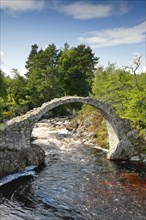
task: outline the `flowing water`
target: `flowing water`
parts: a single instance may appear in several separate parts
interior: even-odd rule
[[[106,160],[100,152],[91,144],[87,145],[79,138],[74,134],[67,132],[60,122],[56,125],[50,125],[50,121],[45,123],[40,123],[34,128],[33,135],[36,139],[34,142],[42,146],[45,150],[47,154],[46,159],[46,165],[33,171],[31,169],[19,175],[22,175],[20,177],[13,175],[10,177],[17,177],[9,183],[2,185],[6,179],[1,179],[0,196],[0,220],[57,220],[61,219],[68,220],[133,220],[146,220],[146,167],[143,165],[131,164],[127,162],[113,162]]]

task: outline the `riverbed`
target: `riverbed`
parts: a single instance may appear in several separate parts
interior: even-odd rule
[[[33,143],[40,145],[46,152],[46,164],[38,169],[28,171],[27,175],[22,176],[0,188],[0,220],[62,220],[60,219],[69,220],[146,220],[146,165],[126,162],[115,162],[107,160],[105,154],[98,150],[98,146],[93,143],[85,136],[81,137],[75,133],[69,131],[65,128],[68,123],[68,119],[57,119],[43,120],[37,123],[34,128],[32,134]]]

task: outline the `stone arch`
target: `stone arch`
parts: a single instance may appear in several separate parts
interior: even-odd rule
[[[109,152],[107,156],[108,159],[127,159],[131,157],[134,153],[134,149],[131,143],[127,137],[125,131],[124,127],[122,123],[122,119],[119,118],[111,107],[106,103],[102,101],[93,98],[87,97],[65,96],[67,97],[57,98],[45,103],[40,107],[32,110],[28,112],[24,115],[14,118],[7,123],[6,127],[2,130],[0,130],[0,146],[2,149],[5,145],[9,148],[14,148],[18,149],[28,147],[30,146],[30,141],[31,133],[35,123],[46,113],[52,109],[67,103],[73,103],[77,102],[85,104],[90,105],[98,109],[103,116],[106,122],[108,132],[109,142]]]

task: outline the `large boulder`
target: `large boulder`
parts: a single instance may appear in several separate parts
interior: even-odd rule
[[[126,138],[121,140],[120,139],[119,143],[118,143],[116,148],[109,151],[108,155],[107,153],[107,158],[111,160],[127,160],[131,158],[133,156],[137,154],[138,153],[134,150],[133,146],[130,141]]]
[[[45,161],[45,153],[40,147],[36,145],[32,145],[31,147],[18,150],[14,149],[8,149],[6,148],[2,150],[0,150],[0,177],[4,176],[8,174],[16,172],[20,172],[24,170],[26,166],[28,166],[33,165],[38,166],[44,163]]]
[[[39,146],[35,144],[31,144],[31,147],[27,148],[25,148],[23,149],[23,153],[22,153],[24,156],[26,161],[26,165],[28,166],[30,165],[34,165],[38,166],[44,163],[45,159],[45,151]]]

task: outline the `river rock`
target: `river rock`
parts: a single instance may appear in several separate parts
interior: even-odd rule
[[[134,162],[138,162],[141,161],[141,157],[138,155],[136,156],[134,156],[130,158],[130,161]]]
[[[24,170],[26,166],[33,165],[38,166],[44,163],[45,159],[45,153],[40,147],[36,145],[32,145],[31,147],[23,149],[17,150],[11,149],[11,150],[6,148],[1,151],[0,152],[0,177],[4,176],[8,174],[16,172],[20,172]]]
[[[24,156],[26,160],[26,164],[27,166],[31,165],[35,165],[37,166],[43,164],[45,160],[45,151],[39,146],[35,144],[32,144],[31,147],[28,148],[24,148],[23,151]]]
[[[116,149],[113,149],[113,151],[109,151],[108,155],[107,153],[107,158],[111,160],[117,160],[115,159],[120,160],[120,159],[122,160],[126,160],[131,158],[131,157],[136,155],[137,153],[133,148],[133,147],[130,142],[130,140],[128,143],[128,140],[122,139],[118,144]]]

